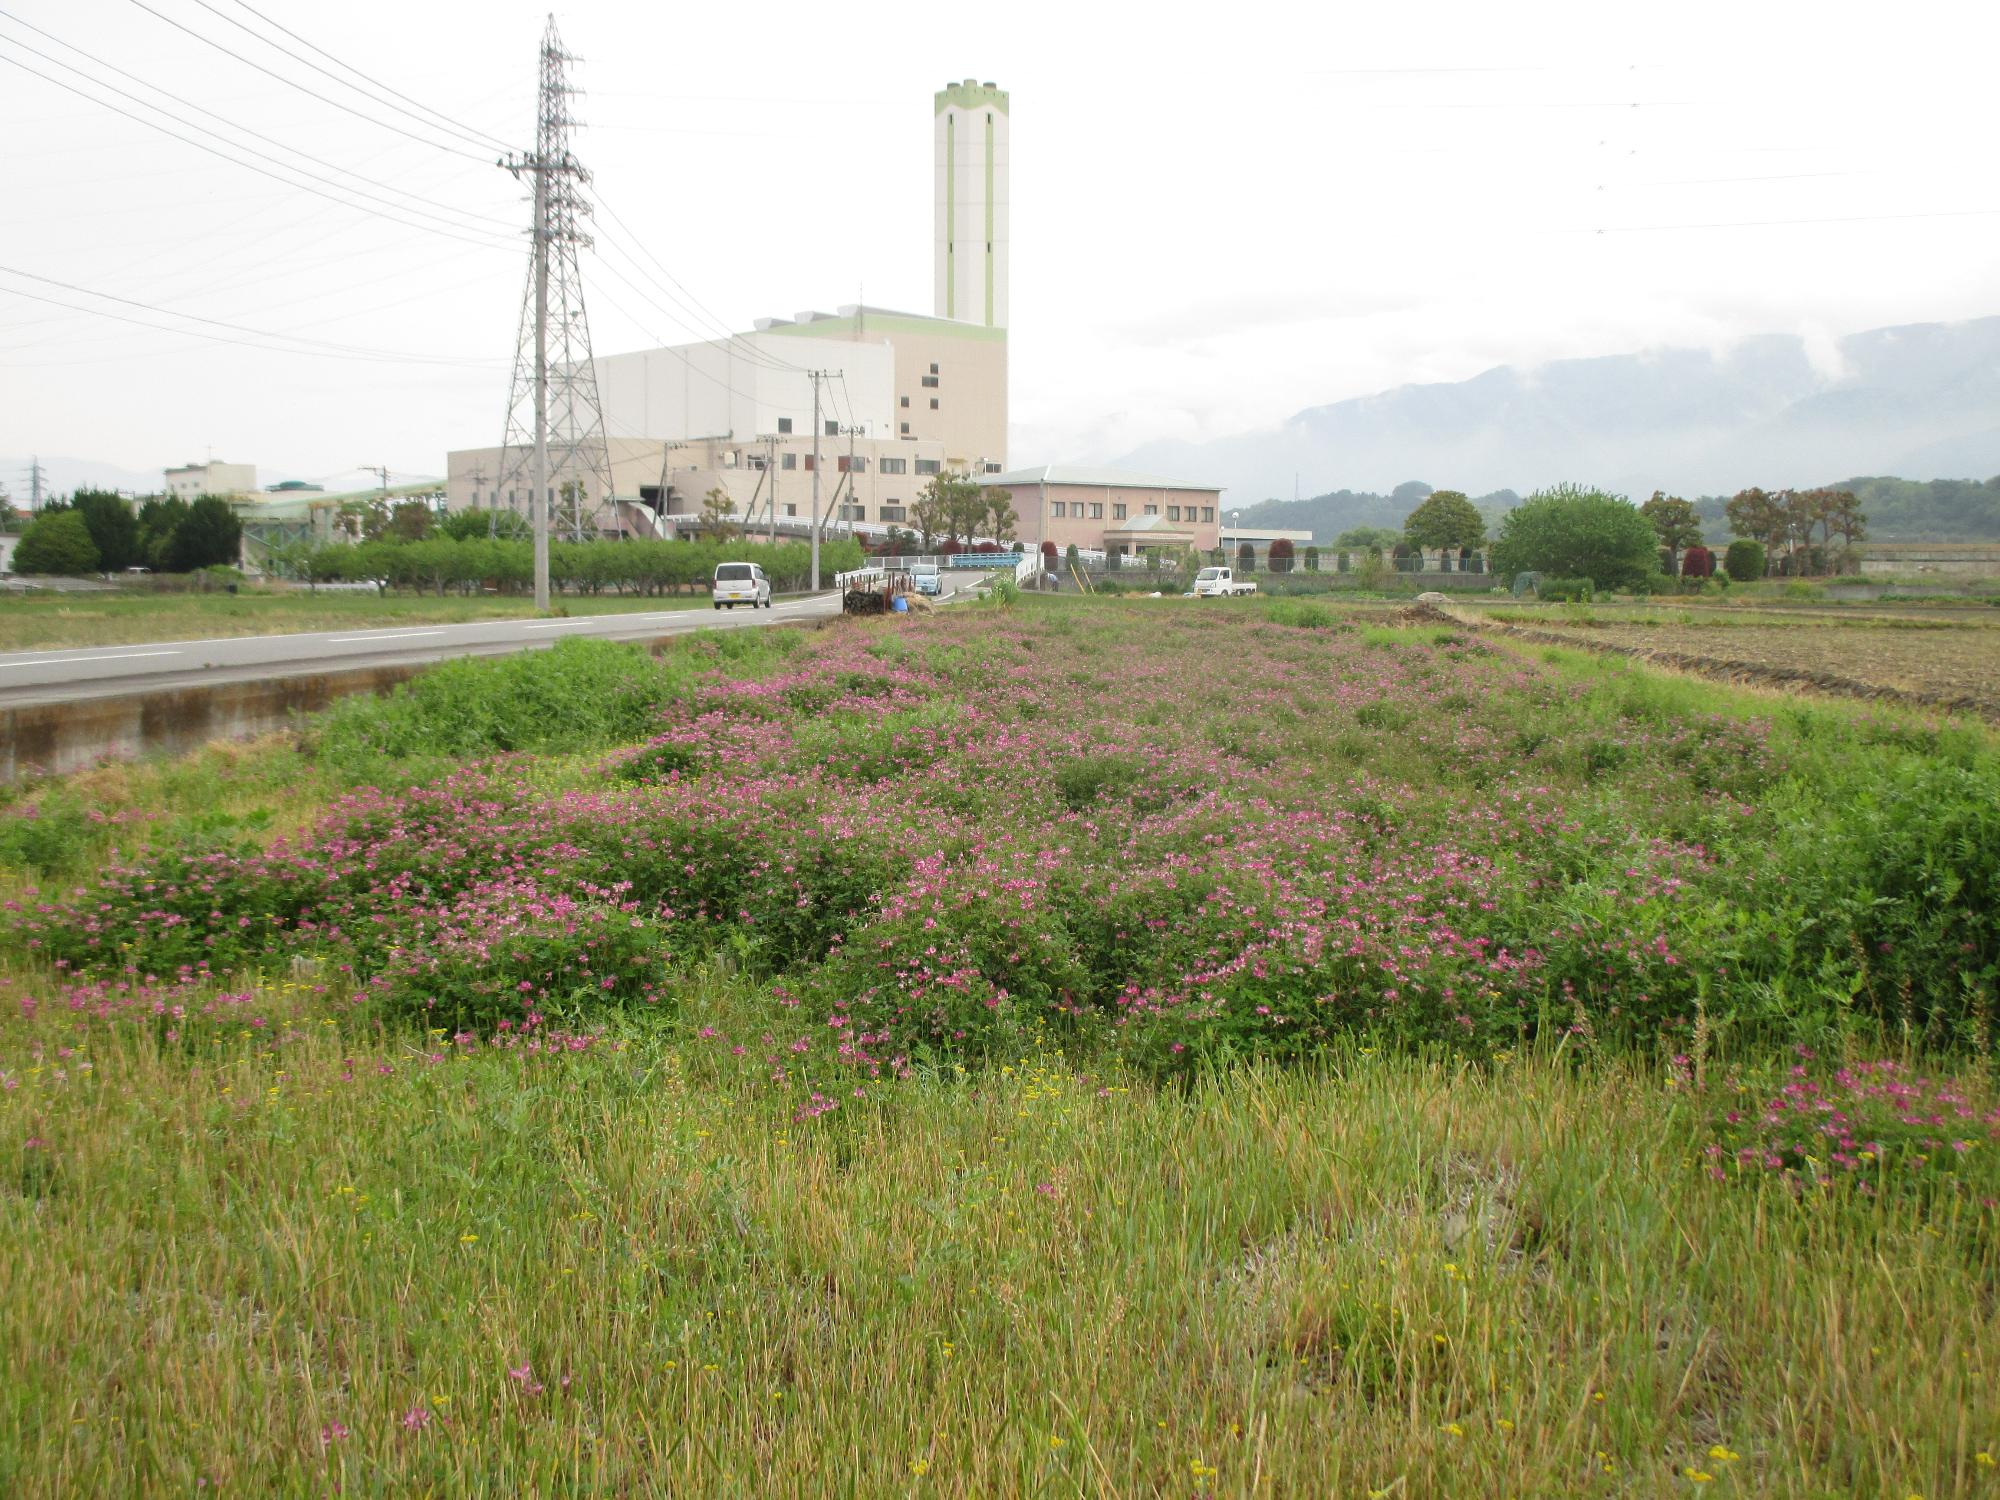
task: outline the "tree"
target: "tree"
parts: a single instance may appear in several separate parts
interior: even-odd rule
[[[1792,535],[1792,516],[1784,493],[1773,495],[1754,487],[1739,492],[1726,503],[1725,514],[1733,536],[1759,541],[1766,557],[1781,551],[1788,551]]]
[[[84,517],[72,509],[39,514],[28,526],[15,550],[13,562],[14,571],[23,575],[79,576],[100,571],[100,557]]]
[[[1692,503],[1682,498],[1668,496],[1657,490],[1640,508],[1654,528],[1660,547],[1666,550],[1669,558],[1665,571],[1672,577],[1680,574],[1680,553],[1701,544],[1702,530],[1700,517]]]
[[[917,524],[928,552],[935,536],[968,540],[988,522],[989,502],[985,491],[967,475],[945,470],[929,480],[910,509],[910,519]],[[1011,499],[1009,495],[1008,508],[1011,513]]]
[[[1294,545],[1288,538],[1278,538],[1273,541],[1268,550],[1267,563],[1269,570],[1274,573],[1290,573],[1296,555]]]
[[[353,540],[368,541],[379,540],[386,532],[390,516],[389,507],[384,499],[378,497],[366,499],[350,499],[342,502],[337,513],[337,523]]]
[[[943,533],[945,521],[942,503],[928,484],[909,505],[907,514],[920,540],[922,552],[926,554],[933,552],[935,538]]]
[[[228,502],[220,497],[203,495],[197,498],[174,530],[168,546],[167,561],[170,572],[190,572],[213,566],[235,566],[240,560],[242,526]]]
[[[1829,533],[1841,536],[1847,545],[1852,546],[1866,538],[1866,516],[1856,495],[1850,490],[1834,490],[1828,521]]]
[[[1308,545],[1303,554],[1304,569],[1310,573],[1317,573],[1320,568],[1320,549],[1315,545]]]
[[[700,517],[704,531],[721,541],[733,541],[738,531],[733,521],[737,507],[735,502],[721,486],[709,489],[704,497]]]
[[[437,520],[429,505],[420,500],[406,500],[392,507],[384,535],[392,538],[411,542],[424,540],[433,533]]]
[[[527,519],[514,511],[506,509],[469,509],[447,513],[437,523],[437,533],[449,539],[462,541],[494,537],[510,540],[532,540],[532,528]]]
[[[121,572],[141,561],[141,537],[137,518],[125,500],[113,492],[80,489],[72,497],[71,508],[83,518],[98,553],[100,571]]]
[[[1657,539],[1651,524],[1627,498],[1580,486],[1564,484],[1537,492],[1505,516],[1492,554],[1496,570],[1504,576],[1530,570],[1554,577],[1589,578],[1601,590],[1631,587],[1648,581],[1657,570]]]
[[[1425,550],[1450,551],[1481,546],[1485,539],[1485,520],[1464,493],[1453,490],[1439,490],[1433,492],[1409,514],[1404,523],[1404,531],[1412,545]]]
[[[1703,545],[1698,543],[1689,547],[1681,559],[1680,570],[1682,576],[1694,578],[1709,578],[1715,573],[1716,561],[1713,553]]]
[[[421,542],[438,528],[438,517],[432,508],[420,500],[401,500],[388,511],[388,526],[382,527],[382,534],[399,542]]]
[[[1737,582],[1751,582],[1764,577],[1767,565],[1766,553],[1762,543],[1754,539],[1739,539],[1731,543],[1725,552],[1724,569],[1730,579]]]
[[[1016,539],[1018,520],[1014,507],[1011,492],[1004,488],[993,487],[985,489],[985,516],[984,525],[994,541],[1003,550]]]
[[[152,568],[165,570],[169,565],[173,534],[189,512],[188,502],[177,497],[151,498],[142,504],[138,516],[142,560]]]

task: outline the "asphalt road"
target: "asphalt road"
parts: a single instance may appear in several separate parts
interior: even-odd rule
[[[568,618],[495,620],[463,624],[406,624],[374,630],[362,629],[0,653],[0,708],[13,708],[233,682],[260,681],[379,666],[424,664],[461,656],[493,655],[540,647],[573,635],[612,640],[648,640],[701,629],[726,629],[834,618],[840,611],[839,595],[831,593],[778,599],[770,610],[689,608]],[[942,603],[989,577],[984,572],[945,573]]]
[[[646,640],[702,629],[726,629],[830,618],[839,612],[838,596],[830,593],[777,600],[770,610],[689,608],[568,618],[494,620],[463,624],[408,624],[384,628],[87,647],[69,650],[0,653],[0,709],[231,682],[255,681],[387,665],[422,664],[460,656],[491,655],[536,648],[573,635],[614,640]]]

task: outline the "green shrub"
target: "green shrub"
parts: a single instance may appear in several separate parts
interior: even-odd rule
[[[1766,569],[1766,554],[1762,543],[1751,539],[1740,539],[1730,543],[1723,560],[1723,569],[1728,577],[1737,582],[1751,582],[1764,578]]]
[[[1535,585],[1537,597],[1549,602],[1591,602],[1594,597],[1595,587],[1592,580],[1586,577],[1567,578],[1542,578]]]
[[[78,576],[100,571],[100,555],[83,515],[65,510],[37,516],[28,526],[15,550],[12,565],[15,572],[24,575]]]

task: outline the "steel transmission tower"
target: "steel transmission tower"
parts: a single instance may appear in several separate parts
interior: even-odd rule
[[[537,609],[548,609],[548,542],[551,531],[568,541],[597,536],[600,509],[612,499],[609,460],[583,296],[577,249],[591,244],[584,227],[592,209],[581,191],[591,178],[569,148],[571,87],[565,70],[575,59],[563,49],[551,14],[542,42],[536,147],[532,156],[504,158],[499,165],[533,183],[532,262],[523,304],[501,462],[500,488],[526,482],[531,490],[535,540],[535,588]]]

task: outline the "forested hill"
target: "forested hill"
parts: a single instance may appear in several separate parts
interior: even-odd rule
[[[2000,542],[2000,476],[1985,480],[1944,479],[1924,481],[1874,476],[1843,479],[1819,487],[1854,491],[1866,516],[1869,536],[1877,540]],[[1331,544],[1342,532],[1362,526],[1401,530],[1406,517],[1432,490],[1431,484],[1410,480],[1388,494],[1342,490],[1298,501],[1271,500],[1241,510],[1242,524],[1312,531],[1316,543]],[[1695,502],[1710,541],[1728,539],[1724,510],[1728,496],[1699,496]],[[1512,489],[1474,496],[1474,503],[1486,517],[1490,530],[1520,498]],[[1635,503],[1647,496],[1633,493]]]
[[[2000,475],[1986,480],[1944,479],[1917,482],[1893,477],[1857,477],[1840,480],[1823,487],[1854,492],[1867,519],[1868,537],[1882,541],[1935,541],[2000,542]],[[1696,502],[1711,540],[1727,535],[1723,517],[1727,496],[1705,496]]]
[[[1312,531],[1316,542],[1329,545],[1344,531],[1365,526],[1400,531],[1406,518],[1435,488],[1424,481],[1407,481],[1387,494],[1343,490],[1295,501],[1271,500],[1241,509],[1243,525]],[[1509,488],[1471,497],[1492,527],[1497,526],[1499,518],[1521,498]]]

